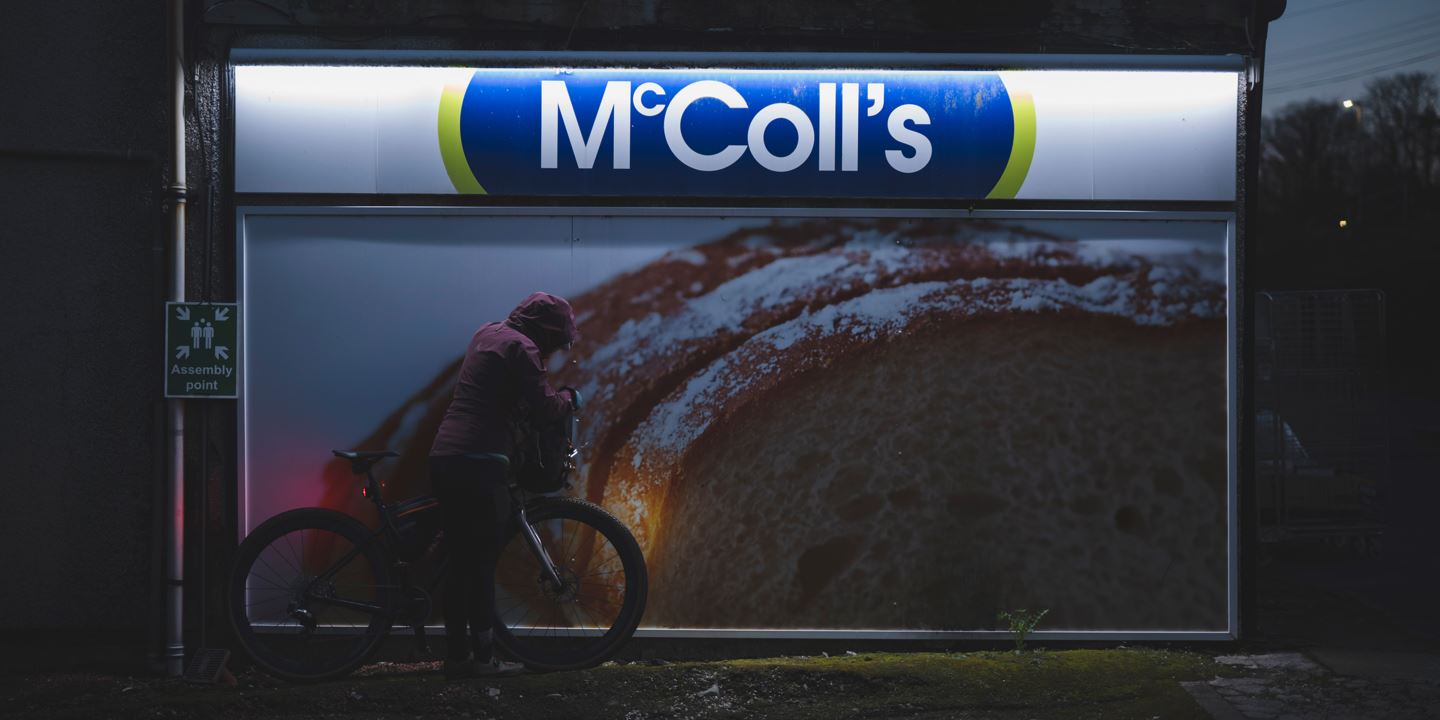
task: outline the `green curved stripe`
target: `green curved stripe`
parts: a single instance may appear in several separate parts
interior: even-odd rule
[[[448,175],[456,191],[462,194],[487,194],[474,175],[465,156],[460,136],[460,116],[465,87],[451,85],[444,88],[439,106],[437,132],[440,152]]]
[[[988,195],[986,199],[1012,199],[1018,193],[1028,174],[1034,155],[1036,135],[1036,121],[1033,95],[1028,93],[1011,91],[1010,96],[1014,118],[1014,136],[1010,158],[1002,175]]]

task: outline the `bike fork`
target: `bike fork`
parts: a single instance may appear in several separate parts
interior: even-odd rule
[[[533,554],[539,559],[543,573],[543,578],[549,580],[557,590],[563,587],[563,582],[556,567],[543,546],[537,533],[529,523],[523,505],[519,509],[519,517],[520,525],[523,530],[525,539]]]

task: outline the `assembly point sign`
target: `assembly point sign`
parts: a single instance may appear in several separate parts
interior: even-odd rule
[[[237,397],[238,337],[238,306],[232,302],[219,304],[168,302],[166,306],[166,397],[188,397],[233,398]]]

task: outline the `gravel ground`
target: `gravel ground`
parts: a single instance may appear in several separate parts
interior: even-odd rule
[[[1440,718],[1440,616],[1434,615],[1440,562],[1330,552],[1308,546],[1269,552],[1261,579],[1260,632],[1239,643],[1169,651],[1155,648],[1049,649],[1017,655],[1007,652],[844,653],[804,656],[701,662],[634,661],[609,664],[588,671],[462,682],[443,681],[436,663],[378,662],[341,681],[307,686],[289,685],[252,670],[239,669],[234,686],[198,686],[164,678],[126,675],[146,667],[143,638],[116,637],[99,646],[88,636],[57,643],[49,634],[6,645],[0,655],[0,718],[585,718],[633,720],[672,718],[1216,718],[1220,720]],[[723,657],[744,647],[705,651],[700,643],[651,643],[628,657],[686,653],[690,657]]]
[[[1202,654],[1148,649],[1033,651],[1029,652],[866,654],[679,663],[656,660],[604,666],[587,671],[456,682],[444,681],[435,663],[371,665],[345,680],[308,686],[289,685],[254,672],[242,672],[235,686],[195,686],[172,680],[87,674],[23,675],[0,678],[0,694],[10,718],[614,718],[618,720],[657,720],[663,718],[795,718],[821,720],[837,718],[1204,718],[1208,716],[1178,683],[1240,673]]]
[[[1102,650],[948,653],[875,653],[678,663],[656,660],[609,664],[587,671],[448,682],[440,676],[438,663],[376,663],[339,682],[292,685],[252,670],[240,672],[233,685],[191,685],[178,680],[78,672],[0,675],[5,718],[613,718],[620,720],[679,718],[1180,718],[1239,720],[1371,718],[1403,720],[1440,717],[1440,655],[1411,653],[1281,652],[1213,656],[1198,652],[1119,648]]]

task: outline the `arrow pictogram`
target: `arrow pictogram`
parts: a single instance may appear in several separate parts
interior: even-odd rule
[[[217,308],[214,313],[214,320],[217,322],[228,320],[230,309],[223,307],[221,308]]]
[[[190,319],[190,313],[189,308],[185,306],[181,306],[176,308],[177,312],[177,319],[182,321]]]
[[[228,359],[229,355],[228,348],[224,346],[216,346],[214,350],[214,354],[217,358],[222,359]]]
[[[190,353],[190,347],[187,345],[179,345],[176,350],[176,359],[187,359]]]

